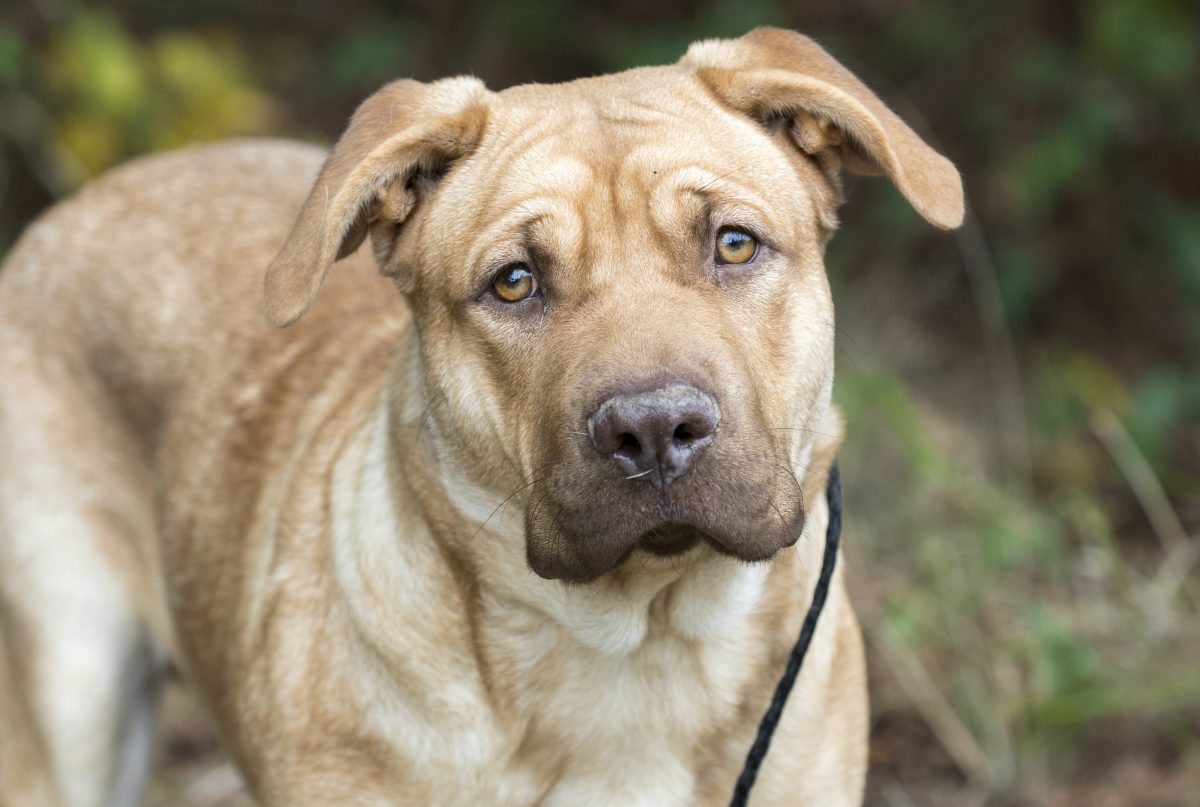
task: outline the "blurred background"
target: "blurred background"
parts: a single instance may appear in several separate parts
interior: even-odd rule
[[[475,73],[496,89],[527,81],[549,82],[677,59],[695,38],[739,35],[759,23],[793,27],[817,38],[962,169],[971,206],[966,225],[953,235],[932,231],[883,179],[854,179],[827,261],[840,315],[837,396],[850,425],[843,453],[850,579],[869,645],[873,711],[869,805],[1200,805],[1200,160],[1200,14],[1192,0],[953,1],[618,0],[600,5],[542,0],[382,2],[123,0],[90,7],[64,0],[0,6],[0,256],[36,214],[99,172],[134,155],[235,135],[285,135],[329,144],[360,100],[391,78]],[[180,692],[171,692],[150,804],[210,806],[247,803],[203,720]]]

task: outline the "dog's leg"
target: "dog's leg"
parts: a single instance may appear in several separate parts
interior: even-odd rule
[[[42,745],[24,696],[25,689],[13,621],[8,610],[0,602],[0,807],[16,807],[20,805],[46,805],[54,803],[52,774],[46,766]]]
[[[91,396],[40,396],[26,386],[19,412],[12,399],[0,401],[0,679],[5,679],[0,701],[0,805],[7,807],[121,807],[139,804],[151,754],[161,659],[138,612],[137,573],[151,544],[143,533],[152,529],[148,497],[110,420],[91,408]]]
[[[69,566],[57,581],[27,577],[17,604],[8,590],[4,631],[5,677],[16,679],[3,697],[0,721],[0,804],[75,807],[138,805],[152,748],[159,678],[154,654],[107,580],[81,580]]]

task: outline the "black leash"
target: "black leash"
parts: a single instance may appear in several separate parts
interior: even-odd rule
[[[756,738],[748,754],[730,802],[731,807],[744,807],[767,752],[787,699],[792,689],[812,639],[818,619],[825,603],[836,561],[841,529],[841,486],[839,469],[836,460],[831,468],[826,491],[829,515],[822,566],[810,606],[797,641],[790,654],[782,677],[777,686],[770,705],[759,726]]]

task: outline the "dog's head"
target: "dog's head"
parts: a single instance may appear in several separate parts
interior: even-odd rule
[[[835,318],[823,266],[823,248],[835,228],[841,170],[886,174],[922,216],[940,228],[956,227],[964,214],[960,176],[860,82],[811,40],[791,32],[761,28],[737,40],[699,42],[676,64],[555,85],[529,85],[494,94],[472,78],[390,84],[364,103],[328,159],[286,245],[266,275],[266,312],[271,323],[287,326],[309,308],[331,264],[370,236],[377,263],[409,299],[420,337],[425,385],[447,447],[478,483],[502,495],[518,489],[525,508],[527,558],[539,576],[578,581],[595,579],[639,548],[661,555],[684,551],[700,541],[745,560],[764,560],[797,540],[803,523],[803,493],[797,478],[831,398]]]

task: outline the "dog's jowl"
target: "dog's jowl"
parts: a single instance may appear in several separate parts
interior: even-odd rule
[[[706,805],[725,804],[813,591],[827,516],[823,490],[842,429],[831,400],[835,321],[822,254],[836,227],[842,172],[885,174],[929,223],[951,229],[964,215],[958,172],[811,39],[766,28],[735,40],[697,42],[676,65],[493,93],[475,78],[394,82],[364,101],[331,153],[280,141],[241,141],[142,159],[102,177],[44,215],[16,245],[0,279],[0,803],[11,807],[136,805],[146,778],[160,680],[175,668],[209,711],[256,800],[267,805]],[[860,802],[866,762],[865,672],[859,631],[839,573],[752,803],[842,805]]]

